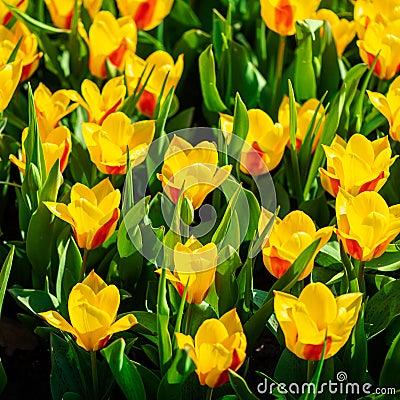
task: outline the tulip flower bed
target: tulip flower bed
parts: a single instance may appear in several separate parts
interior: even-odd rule
[[[4,399],[33,398],[64,400],[149,399],[300,399],[400,399],[400,331],[400,161],[400,0],[115,0],[11,0],[0,2],[0,227],[2,235],[0,246],[0,391]]]

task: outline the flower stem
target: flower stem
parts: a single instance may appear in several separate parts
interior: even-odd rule
[[[357,279],[358,277],[358,283],[360,291],[363,292],[365,291],[364,271],[365,267],[365,261],[360,261],[360,263],[358,269],[358,274]]]
[[[185,326],[184,333],[188,335],[189,333],[190,335],[190,322],[192,314],[193,308],[193,304],[191,303],[189,303],[185,316]]]
[[[209,387],[207,387],[206,398],[206,400],[212,400],[213,390],[213,388]]]
[[[283,70],[283,66],[284,58],[286,43],[286,36],[280,36],[278,46],[276,65],[276,69],[274,83],[273,92],[272,115],[275,117],[278,111],[279,91]]]
[[[315,364],[314,366],[314,361],[308,360],[307,365],[307,381],[310,383],[313,377],[314,371]]]
[[[87,263],[88,259],[89,251],[88,249],[84,248],[83,258],[82,259],[81,271],[80,276],[82,281],[86,272]]]
[[[98,400],[99,398],[99,392],[98,379],[97,362],[96,355],[96,351],[91,350],[90,352],[91,362],[92,375],[93,391],[93,398],[94,400]]]
[[[174,330],[174,332],[181,332],[181,327],[184,309],[184,307],[186,303],[186,298],[188,287],[188,283],[187,281],[181,300],[178,312],[178,314]]]

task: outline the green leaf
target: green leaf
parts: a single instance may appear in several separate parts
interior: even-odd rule
[[[32,32],[37,33],[43,32],[51,34],[69,33],[70,31],[68,30],[57,28],[46,24],[33,18],[16,7],[4,1],[3,2],[9,9],[15,17],[26,25]]]
[[[193,373],[196,367],[193,361],[189,356],[186,350],[179,349],[176,354],[174,359],[170,367],[164,375],[161,381],[158,391],[158,400],[162,400],[166,399],[173,400],[177,400],[182,398],[182,392],[183,386],[185,382],[189,375]]]
[[[22,42],[22,41],[24,38],[25,37],[21,36],[14,48],[9,57],[6,64],[14,62],[18,53],[18,51]]]
[[[13,260],[15,248],[15,246],[12,246],[3,264],[0,274],[0,315],[1,317],[1,313],[5,294],[9,277]]]
[[[400,331],[393,341],[386,356],[380,375],[379,382],[379,387],[393,387],[400,390],[400,383],[398,379],[398,372],[400,368]]]
[[[56,297],[51,294],[44,291],[31,289],[9,289],[9,293],[13,296],[15,300],[23,306],[30,311],[35,314],[51,310],[57,310],[59,303]]]
[[[218,112],[224,112],[227,108],[221,98],[216,85],[216,81],[215,62],[213,53],[212,49],[212,45],[209,45],[201,54],[199,58],[199,65],[200,79],[203,97],[205,106],[209,111]]]
[[[135,364],[124,354],[125,344],[124,339],[119,339],[100,351],[107,361],[111,371],[118,384],[125,396],[129,400],[141,400],[146,398],[146,394],[142,379]]]
[[[378,293],[371,297],[366,306],[365,317],[365,324],[368,338],[370,339],[383,331],[396,316],[400,315],[400,280],[395,280],[384,285]]]
[[[50,386],[53,400],[62,400],[65,393],[72,392],[76,392],[79,394],[84,394],[81,378],[77,366],[77,361],[74,352],[69,344],[54,333],[52,333],[50,338],[51,356],[51,365],[52,365],[50,377]]]
[[[0,394],[2,393],[6,386],[7,382],[7,377],[3,366],[0,360]]]
[[[247,109],[240,96],[239,93],[236,93],[234,115],[233,128],[232,133],[237,136],[241,139],[240,141],[236,140],[231,141],[229,148],[229,155],[233,158],[240,159],[240,153],[242,149],[243,145],[248,133],[249,125],[249,121],[248,116]]]
[[[320,238],[311,244],[300,254],[292,265],[280,279],[276,281],[270,290],[266,299],[263,305],[244,325],[244,331],[248,340],[248,349],[250,352],[253,348],[257,339],[264,329],[266,324],[273,312],[273,294],[274,290],[287,292],[294,286],[301,274],[308,264],[317,250],[320,240]]]
[[[242,377],[232,370],[228,370],[230,383],[235,392],[239,397],[242,400],[259,400],[259,398],[252,393],[248,386],[246,382]]]
[[[305,100],[311,98],[316,98],[316,79],[313,64],[313,54],[312,50],[313,34],[307,21],[303,21],[299,22],[296,22],[296,34],[297,44],[295,52],[294,69],[294,86],[297,97],[301,100]],[[322,26],[323,22],[319,21]]]

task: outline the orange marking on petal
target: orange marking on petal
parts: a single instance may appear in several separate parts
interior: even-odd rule
[[[362,185],[359,191],[359,193],[366,191],[374,191],[376,188],[380,180],[384,178],[384,172],[382,171],[377,178]]]
[[[277,7],[275,9],[275,21],[278,28],[278,32],[282,30],[278,27],[282,27],[285,29],[281,29],[285,32],[291,28],[292,27],[294,18],[293,13],[293,9],[288,0],[281,0]]]
[[[350,255],[356,259],[361,261],[363,257],[363,251],[362,249],[356,240],[350,239],[345,239],[347,250]]]
[[[134,19],[138,29],[144,29],[151,21],[153,17],[156,5],[157,0],[149,0],[146,2],[141,3],[136,12],[132,19]]]
[[[119,99],[116,104],[105,113],[104,116],[100,119],[99,124],[100,126],[104,122],[105,118],[116,111],[122,102],[122,99]]]
[[[145,90],[144,90],[138,102],[138,110],[144,115],[150,118],[153,117],[157,103],[155,95]]]
[[[115,222],[118,220],[119,216],[119,211],[116,207],[113,212],[112,216],[109,221],[104,224],[96,233],[93,238],[92,242],[89,249],[93,249],[98,247],[102,244],[103,244],[107,237],[110,232],[110,230]]]
[[[379,58],[378,58],[374,68],[373,72],[380,77],[381,76],[382,66],[380,61]],[[374,61],[376,56],[370,53],[366,52],[368,60],[368,64],[370,68],[371,67]]]
[[[303,352],[304,357],[308,360],[315,361],[316,361],[320,360],[322,353],[324,345],[324,342],[320,343],[322,344],[317,345],[313,345],[309,344],[305,345]],[[326,344],[326,348],[325,355],[329,352],[331,345],[332,341],[331,337],[327,337]]]
[[[118,48],[108,56],[108,58],[111,63],[117,67],[121,67],[127,48],[126,44],[126,40],[127,39],[123,38],[122,42]]]

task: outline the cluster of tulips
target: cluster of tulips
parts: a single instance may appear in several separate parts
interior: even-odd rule
[[[34,331],[51,344],[52,360],[51,392],[54,399],[119,398],[121,391],[126,398],[191,398],[189,394],[225,399],[255,399],[256,379],[247,370],[263,372],[263,365],[253,365],[250,358],[262,335],[272,334],[283,351],[271,382],[293,366],[287,351],[309,366],[307,380],[317,385],[332,378],[341,365],[353,380],[400,388],[392,373],[400,359],[398,282],[400,255],[395,242],[400,230],[399,168],[396,162],[400,148],[400,42],[400,1],[358,0],[332,4],[332,9],[320,8],[320,0],[205,1],[163,0],[45,0],[40,2],[12,0],[0,2],[0,148],[1,210],[13,210],[1,220],[2,226],[19,224],[18,238],[6,228],[0,254],[5,260],[0,277],[0,304],[7,286],[13,298],[35,316]],[[377,335],[385,335],[385,350],[379,371],[369,374],[367,343]],[[209,202],[214,208],[215,224],[201,234],[202,213]],[[196,129],[206,121],[215,139],[202,139]],[[264,194],[260,180],[269,179],[276,189]],[[377,303],[385,302],[391,312],[383,318]],[[261,275],[275,282],[269,286],[256,280]],[[246,200],[247,210],[238,207],[240,195]],[[265,195],[272,199],[269,208],[263,201]],[[193,106],[178,113],[185,102]],[[163,160],[157,166],[153,155]]]

